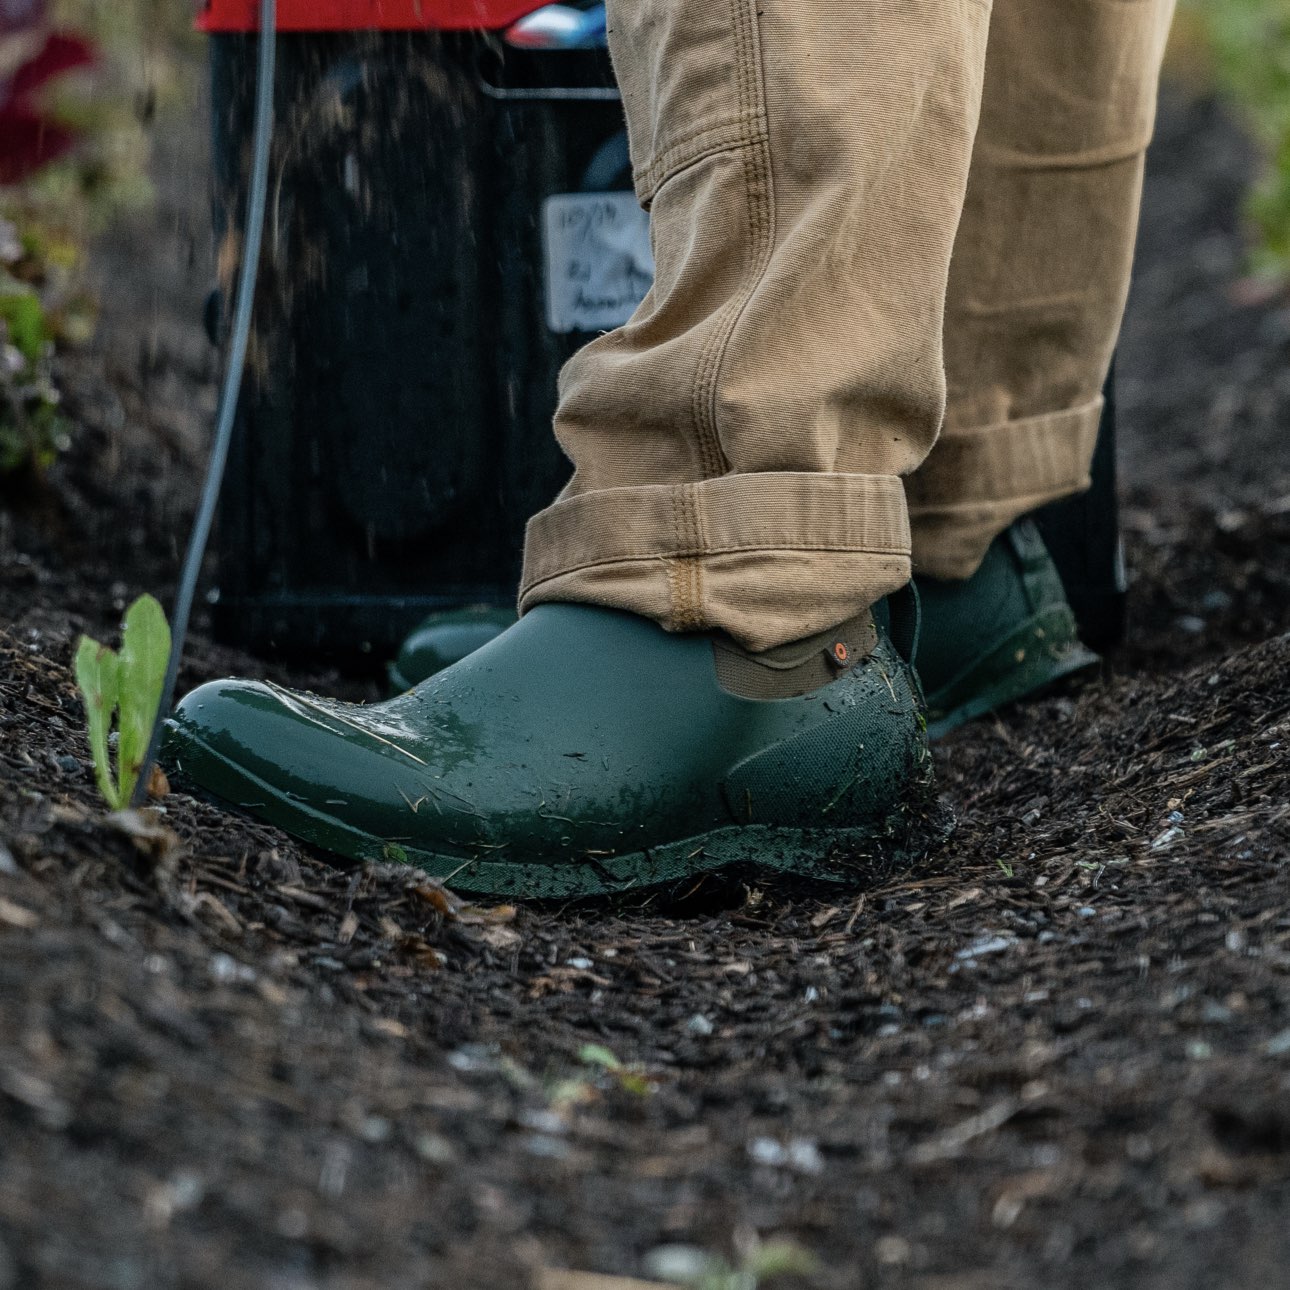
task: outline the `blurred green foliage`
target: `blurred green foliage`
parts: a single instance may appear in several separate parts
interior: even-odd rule
[[[55,379],[55,349],[85,343],[93,335],[95,307],[81,272],[88,245],[113,219],[148,207],[155,196],[148,172],[155,124],[163,114],[189,109],[203,86],[203,40],[193,29],[194,4],[182,0],[50,0],[51,25],[89,38],[99,50],[98,65],[60,77],[41,90],[42,109],[79,136],[76,149],[0,195],[0,477],[40,475],[69,443]]]
[[[1202,78],[1211,82],[1221,95],[1238,108],[1263,151],[1267,165],[1249,197],[1248,212],[1257,240],[1252,253],[1255,272],[1290,281],[1290,0],[1182,0],[1170,49],[1173,68],[1188,79]]]
[[[34,229],[21,236],[14,224],[0,219],[0,475],[43,472],[69,443],[52,368],[55,340],[61,335],[83,336],[91,326],[84,304],[71,299],[53,307],[40,290],[51,278],[50,252]]]

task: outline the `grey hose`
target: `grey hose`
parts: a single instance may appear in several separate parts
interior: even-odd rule
[[[264,230],[273,124],[276,39],[276,0],[260,0],[260,31],[251,182],[245,221],[245,235],[228,356],[207,473],[177,589],[171,625],[172,639],[166,674],[145,757],[131,803],[137,807],[146,799],[150,774],[158,753],[163,723],[172,705],[195,593],[221,487],[232,434],[248,347],[255,288]]]

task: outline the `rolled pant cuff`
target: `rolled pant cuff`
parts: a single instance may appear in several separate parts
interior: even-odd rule
[[[1085,404],[1056,412],[980,427],[945,431],[926,462],[906,483],[912,535],[913,568],[917,575],[948,579],[967,578],[975,572],[994,538],[1017,518],[1049,502],[1089,487],[1089,468],[1104,404],[1100,395]]]
[[[694,483],[603,489],[564,497],[529,521],[520,598],[521,614],[545,601],[582,602],[627,610],[652,618],[671,631],[722,630],[753,651],[775,647],[836,625],[902,585],[909,577],[910,535],[902,482],[895,476],[774,472],[724,476]]]

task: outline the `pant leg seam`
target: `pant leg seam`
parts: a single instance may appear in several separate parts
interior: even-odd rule
[[[669,496],[672,514],[672,525],[676,550],[671,558],[665,558],[665,569],[667,574],[672,623],[681,623],[688,615],[688,586],[685,580],[684,560],[680,555],[689,544],[689,536],[684,527],[682,496],[682,485],[671,488]],[[589,563],[583,567],[595,567]]]
[[[909,562],[911,551],[886,548],[794,544],[790,546],[756,546],[723,548],[697,553],[656,553],[589,560],[568,566],[525,582],[520,589],[520,600],[525,601],[541,587],[566,577],[593,569],[618,565],[663,564],[674,609],[672,621],[679,628],[687,621],[698,625],[684,630],[702,630],[707,624],[706,615],[687,613],[685,607],[690,595],[691,567],[698,569],[701,578],[703,560],[729,555],[771,555],[803,553],[904,561]]]
[[[687,168],[708,156],[735,151],[764,137],[767,129],[754,113],[742,112],[735,118],[693,131],[669,143],[638,171],[636,185],[638,198],[648,207],[664,184]]]
[[[904,483],[909,514],[946,513],[957,504],[971,511],[982,505],[1057,488],[1072,492],[1085,474],[1104,403],[1100,394],[1089,400],[1069,407],[980,426],[945,428],[935,452]]]
[[[683,592],[681,583],[682,561],[676,558],[662,557],[662,562],[667,580],[670,606],[670,624],[674,625],[680,622],[683,611]],[[537,587],[564,576],[564,571],[533,581],[521,588],[521,599]],[[598,566],[588,564],[581,566],[581,570]],[[580,570],[569,570],[570,574]]]
[[[1041,489],[1018,493],[1003,493],[980,499],[970,499],[962,502],[911,504],[909,510],[911,521],[936,516],[974,515],[1003,508],[1013,509],[1020,507],[1024,510],[1033,509],[1057,497],[1065,496],[1088,487],[1090,476],[1086,468],[1082,473],[1073,473],[1069,479],[1057,481]]]
[[[696,374],[691,410],[705,478],[724,473],[728,467],[721,441],[717,401],[720,372],[734,332],[769,265],[773,249],[773,191],[769,160],[769,132],[767,123],[761,50],[755,14],[756,0],[730,0],[736,45],[735,65],[741,118],[757,121],[759,127],[746,141],[742,151],[750,264],[743,287],[719,313],[718,322],[701,355]]]
[[[524,584],[523,591],[583,570],[619,564],[635,564],[662,561],[670,565],[730,555],[777,554],[795,554],[800,553],[866,556],[885,559],[909,559],[909,549],[889,546],[843,545],[823,543],[795,543],[778,544],[753,543],[725,545],[706,550],[685,549],[627,554],[618,553],[607,557],[593,558],[565,565],[554,571],[536,576]],[[685,598],[678,592],[677,604],[682,605]]]
[[[703,607],[703,593],[701,560],[695,555],[690,555],[685,561],[688,583],[687,615],[682,625],[685,630],[697,630],[705,625],[706,617]],[[698,510],[696,485],[688,484],[682,487],[685,515],[687,523],[687,538],[692,552],[700,552],[704,549]]]
[[[691,417],[699,454],[699,465],[704,479],[724,473],[727,466],[717,438],[715,419],[709,416],[708,409],[712,399],[714,352],[723,345],[727,329],[726,319],[732,314],[731,302],[727,302],[718,313],[716,326],[700,353],[692,386]],[[739,119],[745,119],[748,97],[746,88],[745,47],[742,30],[745,0],[728,0],[734,46],[734,62]],[[749,141],[745,138],[741,151],[745,156]],[[751,195],[745,191],[745,201],[751,207]],[[747,191],[747,165],[744,161],[745,187]]]
[[[974,156],[990,167],[1018,171],[1037,172],[1094,169],[1118,165],[1138,160],[1147,149],[1152,138],[1149,131],[1133,139],[1088,150],[1064,153],[1042,153],[1010,148],[998,144],[980,143]]]

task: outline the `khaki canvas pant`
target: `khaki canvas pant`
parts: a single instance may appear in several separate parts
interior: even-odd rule
[[[573,600],[633,610],[677,631],[719,628],[756,651],[827,629],[904,584],[912,569],[945,579],[969,576],[1003,527],[1041,503],[1086,487],[1105,379],[1127,292],[1143,165],[1172,0],[849,0],[610,0],[610,46],[623,93],[638,197],[650,208],[657,280],[630,322],[584,347],[563,370],[555,433],[576,468],[567,489],[529,524],[521,605]]]

